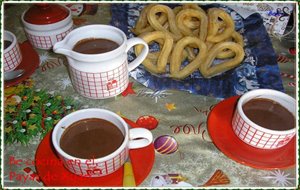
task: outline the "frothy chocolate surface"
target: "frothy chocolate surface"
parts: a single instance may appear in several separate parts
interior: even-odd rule
[[[245,114],[249,119],[255,123],[260,126],[268,129],[280,131],[287,130],[291,129],[295,127],[295,118],[291,112],[290,112],[284,107],[278,103],[274,101],[268,99],[262,98],[256,98],[258,99],[253,99],[245,103],[242,107],[243,110]]]
[[[106,120],[95,118],[86,119],[80,120],[74,123],[63,132],[60,142],[60,147],[68,154],[78,158],[91,159],[103,157],[113,152],[118,148],[119,148],[125,138],[119,128],[112,123]]]
[[[98,54],[108,52],[118,48],[119,45],[115,42],[107,39],[97,38],[87,38],[89,39],[84,39],[76,43],[74,47],[73,46],[73,51],[74,51],[85,54]]]

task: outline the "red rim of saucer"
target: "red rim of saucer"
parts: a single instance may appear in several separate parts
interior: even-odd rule
[[[45,186],[62,187],[96,187],[121,187],[123,179],[123,167],[111,174],[106,176],[93,178],[85,177],[81,177],[70,172],[66,169],[60,161],[56,154],[51,142],[51,130],[44,138],[39,145],[36,152],[35,159],[36,166],[36,170],[40,178]],[[133,169],[136,182],[136,186],[137,185],[141,184],[144,180],[150,173],[154,163],[155,153],[153,143],[148,146],[143,148],[130,150],[129,153]]]
[[[268,150],[261,149],[253,147],[241,141],[234,133],[232,129],[231,123],[231,119],[234,113],[235,107],[239,96],[236,96],[229,98],[222,101],[213,108],[208,117],[208,131],[212,140],[216,147],[228,157],[233,160],[239,163],[258,169],[263,169],[267,170],[272,169],[278,169],[289,168],[294,166],[296,162],[296,142],[295,137],[286,145],[278,149]]]
[[[5,88],[15,85],[23,81],[32,75],[39,66],[39,56],[32,46],[29,41],[26,41],[18,45],[19,46],[21,51],[22,56],[22,60],[21,63],[13,70],[24,69],[25,71],[25,73],[21,76],[15,79],[7,81],[4,81],[4,84]]]

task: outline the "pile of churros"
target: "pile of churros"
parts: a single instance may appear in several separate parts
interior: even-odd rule
[[[132,31],[136,35],[145,40],[148,44],[155,43],[159,45],[159,51],[149,53],[143,64],[148,71],[155,74],[160,74],[169,73],[169,76],[175,79],[183,79],[187,77],[198,69],[204,78],[210,78],[236,67],[243,61],[245,55],[243,46],[244,46],[243,38],[239,33],[235,31],[235,25],[233,20],[230,15],[223,10],[218,8],[211,8],[205,11],[196,4],[183,4],[172,9],[166,5],[156,4],[148,4],[143,9]],[[139,55],[143,47],[139,45],[135,47],[135,54]],[[186,66],[182,68],[182,63],[186,60],[190,61]],[[219,64],[213,64],[215,59],[221,60]],[[169,69],[166,68],[169,63]]]

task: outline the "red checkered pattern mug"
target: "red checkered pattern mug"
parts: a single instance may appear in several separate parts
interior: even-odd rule
[[[253,90],[248,92],[241,96],[241,97],[238,101],[236,109],[233,117],[232,124],[233,130],[237,137],[247,144],[257,148],[264,149],[276,149],[284,146],[295,136],[296,132],[296,127],[288,130],[284,130],[280,131],[268,129],[260,126],[251,121],[245,114],[242,107],[245,103],[252,99],[259,98],[269,99],[278,103],[287,109],[291,113],[296,117],[296,100],[284,93],[275,90],[267,89],[259,89]]]
[[[71,172],[77,175],[85,177],[99,177],[107,175],[112,173],[116,171],[123,166],[129,155],[129,149],[134,149],[141,148],[147,146],[152,142],[153,138],[152,134],[149,130],[142,128],[137,128],[129,129],[127,124],[121,117],[114,113],[110,111],[102,109],[94,108],[88,108],[90,109],[85,109],[74,112],[66,116],[58,122],[53,131],[52,136],[52,142],[54,147],[65,167]],[[124,140],[118,149],[113,152],[105,157],[92,159],[87,159],[77,158],[68,154],[61,149],[60,144],[60,140],[63,133],[71,124],[77,121],[88,118],[97,118],[104,119],[111,122],[118,127],[124,136]]]
[[[5,30],[4,33],[4,41],[8,41],[12,43],[8,46],[8,47],[4,49],[3,54],[3,66],[4,72],[11,71],[15,69],[21,62],[22,60],[22,56],[20,48],[15,35],[14,34],[10,32]]]
[[[121,93],[127,88],[129,79],[129,72],[136,68],[146,57],[149,51],[147,43],[140,38],[132,38],[127,40],[126,36],[123,31],[115,27],[107,25],[89,25],[87,26],[79,27],[71,32],[61,41],[55,44],[53,48],[54,52],[66,55],[69,65],[70,76],[74,89],[80,94],[85,97],[93,99],[103,99],[116,96]],[[84,54],[76,52],[72,50],[75,44],[79,41],[85,39],[89,39],[91,38],[102,38],[111,40],[119,44],[119,47],[111,51],[99,54]],[[130,48],[141,43],[144,47],[142,53],[138,56],[132,62],[128,63],[127,58],[127,53]]]

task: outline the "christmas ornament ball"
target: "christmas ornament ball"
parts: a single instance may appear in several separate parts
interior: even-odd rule
[[[169,135],[162,135],[164,136],[159,136],[159,137],[155,139],[154,143],[154,147],[157,152],[161,154],[171,154],[177,151],[178,147],[178,144],[175,138]]]

